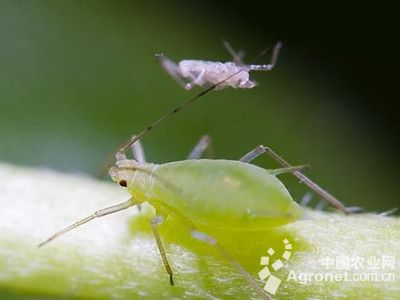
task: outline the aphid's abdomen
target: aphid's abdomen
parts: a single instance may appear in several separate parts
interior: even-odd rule
[[[151,193],[160,201],[178,210],[189,219],[195,222],[227,229],[238,230],[256,230],[292,222],[300,217],[301,213],[299,206],[295,203],[287,190],[281,182],[266,170],[250,164],[226,160],[202,160],[181,161],[160,165],[156,172],[160,177],[170,181],[178,188],[180,192],[175,192],[158,182],[154,182]]]

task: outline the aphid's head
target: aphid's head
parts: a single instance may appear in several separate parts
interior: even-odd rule
[[[138,164],[135,160],[131,160],[125,159],[123,160],[117,160],[114,166],[109,169],[109,173],[112,179],[116,182],[121,186],[123,187],[127,187],[131,185],[133,183],[136,173],[139,168]]]

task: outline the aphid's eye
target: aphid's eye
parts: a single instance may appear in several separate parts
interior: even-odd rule
[[[123,187],[127,187],[127,181],[125,180],[120,180],[119,183],[119,185]]]

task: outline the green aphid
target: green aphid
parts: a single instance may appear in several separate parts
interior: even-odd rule
[[[299,171],[303,166],[292,166],[267,146],[259,146],[242,157],[239,161],[210,159],[201,159],[203,152],[209,147],[210,139],[205,135],[194,148],[186,160],[161,164],[146,163],[144,153],[139,140],[153,128],[176,113],[182,110],[206,93],[216,88],[222,81],[185,102],[153,123],[136,136],[132,136],[124,147],[117,152],[115,165],[108,170],[112,179],[127,190],[131,196],[127,201],[98,211],[56,233],[38,246],[42,246],[63,234],[94,219],[139,205],[147,201],[154,209],[155,214],[151,222],[153,231],[162,260],[169,277],[170,284],[174,286],[173,272],[170,266],[157,228],[167,217],[171,217],[181,224],[192,237],[215,247],[264,299],[271,299],[245,269],[230,256],[214,237],[197,229],[199,225],[231,231],[247,231],[262,230],[296,221],[301,218],[302,212],[301,208],[293,199],[284,185],[276,176],[282,173],[290,172],[319,195],[345,213],[349,212],[342,203]],[[250,164],[251,160],[266,152],[280,164],[283,168],[272,170],[266,169]],[[126,150],[132,147],[134,159],[127,159]]]

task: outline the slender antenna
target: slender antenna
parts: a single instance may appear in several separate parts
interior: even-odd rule
[[[39,244],[38,247],[41,247],[50,242],[56,238],[74,229],[95,219],[127,209],[132,206],[136,205],[140,205],[141,201],[136,201],[132,196],[128,201],[99,210],[88,216],[55,233],[46,240]],[[181,190],[171,183],[158,175],[146,169],[132,166],[133,167],[119,167],[118,170],[129,170],[142,172],[149,175],[149,176],[153,176],[162,183],[165,187],[173,192],[177,193],[181,193]],[[126,186],[126,181],[125,182],[123,186]]]
[[[217,87],[238,74],[246,70],[243,68],[237,72],[233,74],[221,81],[213,85],[194,96],[185,101],[180,105],[167,113],[157,120],[153,122],[143,129],[139,134],[131,136],[126,144],[125,144],[117,151],[115,155],[117,158],[122,156],[120,155],[125,155],[126,150],[137,141],[139,140],[154,128],[171,117],[175,114],[183,110],[189,106],[202,96],[213,90]],[[111,164],[111,156],[97,174],[99,177],[103,175]]]
[[[151,130],[156,127],[164,121],[168,119],[175,114],[183,110],[189,106],[202,96],[213,90],[220,85],[227,81],[241,72],[247,70],[244,68],[215,84],[191,98],[187,100],[177,107],[167,113],[157,120],[153,122],[142,130],[139,134],[132,136],[128,141],[118,152],[123,153],[134,143],[140,139],[145,135]]]
[[[56,238],[86,223],[87,223],[96,218],[98,218],[124,210],[134,205],[135,205],[139,204],[130,198],[128,201],[115,205],[99,210],[88,216],[59,231],[54,234],[46,240],[39,244],[38,247],[41,247],[50,242]]]

